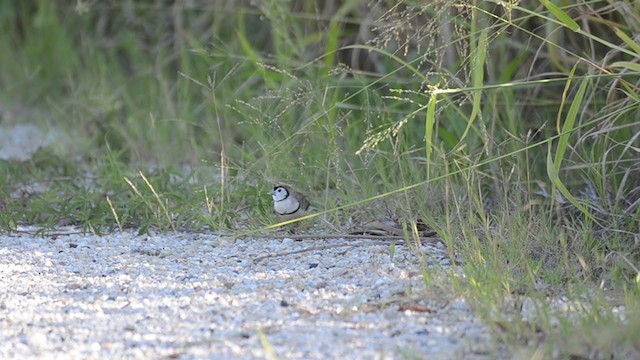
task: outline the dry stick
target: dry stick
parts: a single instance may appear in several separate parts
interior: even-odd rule
[[[273,258],[292,255],[319,250],[323,250],[342,247],[368,246],[375,245],[389,245],[389,242],[383,241],[379,241],[377,242],[360,243],[352,244],[336,244],[330,245],[316,246],[294,251],[271,254],[255,258],[253,261],[255,265],[256,264],[264,259]],[[395,245],[401,245],[405,242],[396,242]]]
[[[15,233],[23,235],[28,235],[36,237],[36,236],[45,237],[50,237],[67,236],[81,234],[85,234],[88,232],[82,231],[59,232],[42,232],[34,231],[18,230],[13,229],[8,232],[7,236],[16,237],[11,233]]]
[[[327,239],[363,239],[382,240],[386,239],[391,240],[404,240],[405,236],[395,235],[364,235],[342,234],[324,234],[302,235],[292,235],[294,234],[286,235],[268,235],[270,234],[260,235],[248,235],[237,237],[240,238],[267,239],[307,239],[311,240],[316,239],[320,240]],[[433,237],[419,237],[418,239],[422,241],[434,242],[442,242],[441,238]]]
[[[365,235],[343,234],[329,234],[297,235],[291,234],[287,235],[267,234],[265,235],[248,235],[237,237],[240,238],[245,238],[250,237],[254,239],[302,239],[315,240],[338,239],[352,239],[375,240],[404,240],[405,236],[393,235]],[[82,231],[58,232],[34,232],[14,229],[10,231],[8,235],[12,236],[11,232],[21,234],[25,234],[33,236],[49,237],[58,236],[67,236],[79,234],[85,234],[88,232]],[[442,242],[441,238],[431,237],[419,237],[419,241],[425,241],[432,243]],[[233,237],[233,235],[219,234],[214,234],[212,235],[225,236],[229,236]],[[203,231],[190,231],[194,233],[208,233]],[[371,245],[376,243],[367,243]]]

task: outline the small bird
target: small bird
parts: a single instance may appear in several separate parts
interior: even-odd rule
[[[273,197],[274,203],[274,208],[277,214],[285,221],[295,219],[303,216],[305,211],[309,209],[310,203],[304,196],[293,190],[290,187],[282,185],[278,185],[268,192]]]

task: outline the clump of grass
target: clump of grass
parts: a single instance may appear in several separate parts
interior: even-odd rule
[[[50,229],[67,223],[100,233],[116,229],[167,230],[258,231],[271,221],[271,202],[264,192],[276,182],[294,183],[326,214],[327,230],[347,232],[354,222],[387,217],[409,224],[420,220],[430,225],[447,245],[452,258],[462,253],[464,279],[449,278],[456,290],[471,299],[498,336],[515,354],[526,349],[552,356],[596,356],[637,354],[632,338],[638,294],[640,179],[638,155],[638,48],[633,39],[639,19],[629,3],[581,2],[562,8],[550,2],[468,2],[438,1],[426,6],[409,2],[360,4],[352,1],[323,3],[266,1],[255,7],[238,4],[181,5],[96,3],[78,9],[29,1],[6,5],[11,21],[1,22],[0,43],[9,50],[0,55],[0,85],[11,90],[0,101],[50,109],[42,124],[71,130],[80,152],[69,158],[54,157],[45,150],[28,162],[0,162],[0,225],[7,231],[24,222]],[[564,296],[588,304],[571,318],[550,307],[547,300]],[[628,315],[621,317],[605,295],[622,292]],[[525,320],[516,305],[532,301],[541,310]],[[593,329],[603,332],[620,329],[616,339],[597,339]],[[23,191],[32,183],[45,183],[39,191]],[[53,61],[42,66],[43,52]]]

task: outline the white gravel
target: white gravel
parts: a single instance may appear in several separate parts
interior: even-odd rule
[[[0,159],[24,161],[28,160],[38,149],[49,146],[58,149],[58,144],[62,143],[69,144],[63,132],[52,130],[44,131],[39,127],[33,124],[17,124],[12,126],[0,126]],[[2,121],[2,116],[0,112],[0,121]]]
[[[316,246],[358,244],[366,240],[223,240],[214,235],[179,233],[140,236],[126,232],[102,237],[91,235],[75,235],[54,237],[0,236],[0,359],[54,358],[77,359],[138,358],[201,358],[222,359],[267,358],[269,349],[282,359],[339,358],[363,359],[492,357],[486,328],[474,317],[463,299],[451,299],[426,286],[420,273],[420,260],[403,246],[397,246],[392,259],[388,245],[342,246],[268,258],[255,263],[255,259],[268,254],[283,253]],[[426,253],[435,263],[446,258],[443,247],[427,246]],[[446,266],[430,266],[427,271],[433,275],[446,270]]]

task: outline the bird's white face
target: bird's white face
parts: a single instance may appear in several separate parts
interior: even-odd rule
[[[274,200],[274,202],[279,202],[285,200],[289,195],[289,193],[287,189],[281,186],[276,186],[273,190],[269,191],[269,194],[271,194]]]
[[[272,190],[268,192],[273,196],[274,204],[274,208],[277,213],[281,215],[288,215],[293,214],[299,211],[300,207],[300,203],[298,199],[296,199],[294,195],[290,194],[289,190],[283,186],[277,186]]]

